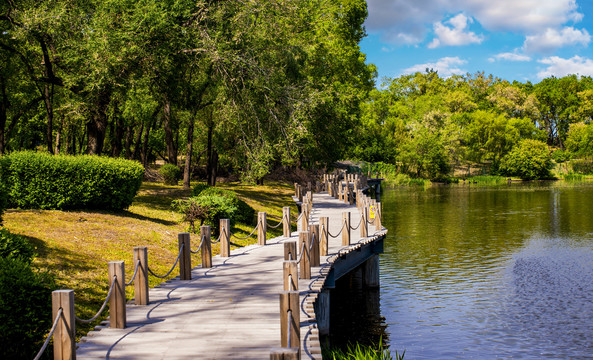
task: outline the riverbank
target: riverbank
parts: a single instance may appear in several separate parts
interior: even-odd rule
[[[36,248],[38,255],[34,261],[34,266],[41,271],[47,271],[54,275],[59,288],[74,289],[76,293],[77,315],[82,318],[90,318],[100,307],[107,293],[107,262],[121,260],[126,261],[126,273],[132,274],[132,248],[146,245],[153,270],[161,274],[167,273],[178,253],[177,234],[188,230],[188,225],[182,222],[182,215],[173,211],[170,204],[173,200],[189,196],[192,190],[185,190],[180,186],[167,186],[155,183],[144,183],[130,208],[121,212],[34,210],[7,210],[4,216],[4,227],[12,233],[26,237]],[[254,186],[235,183],[220,184],[221,188],[235,191],[238,196],[257,211],[266,211],[270,222],[278,222],[282,218],[282,206],[291,206],[293,215],[297,211],[291,197],[292,186],[275,182],[264,186]],[[107,316],[105,315],[89,325],[77,327],[78,337],[85,334]],[[251,226],[237,224],[235,231],[240,238],[247,235],[253,230]],[[233,240],[232,248],[256,243],[255,237],[247,240]],[[269,237],[279,236],[283,229],[269,229]],[[150,287],[160,284],[163,280],[150,277]],[[194,254],[191,264],[200,264],[200,258]],[[214,254],[218,254],[218,249],[213,247]],[[132,297],[131,288],[127,298]]]

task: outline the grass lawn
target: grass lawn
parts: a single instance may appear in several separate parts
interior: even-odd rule
[[[4,227],[14,233],[28,238],[37,249],[38,255],[34,262],[36,268],[53,273],[60,289],[75,289],[77,317],[91,318],[104,302],[108,290],[107,265],[108,261],[125,261],[127,277],[133,275],[132,252],[134,247],[145,245],[148,249],[149,266],[156,274],[165,274],[172,266],[178,253],[177,234],[188,230],[188,225],[182,222],[182,215],[172,211],[170,205],[172,200],[189,196],[191,192],[178,186],[167,186],[155,183],[144,183],[132,205],[124,212],[36,210],[7,210],[4,216]],[[282,206],[291,206],[291,215],[297,215],[297,210],[291,198],[293,190],[290,185],[273,183],[263,186],[254,186],[235,183],[220,184],[221,188],[232,190],[257,211],[268,212],[268,223],[276,225],[282,217]],[[77,324],[77,337],[82,336],[107,316],[106,310],[102,317],[90,325]],[[252,226],[238,224],[233,231],[239,237],[247,236],[253,230]],[[256,236],[243,241],[231,238],[232,248],[256,243]],[[268,228],[268,238],[282,235],[282,228],[273,229]],[[150,287],[154,286],[165,280],[150,276]],[[199,236],[192,234],[192,248],[198,246]],[[200,263],[199,254],[192,255],[192,266]],[[133,285],[127,288],[128,299],[133,298]],[[213,245],[213,254],[219,254],[219,245]],[[174,270],[170,277],[178,275],[178,270]]]

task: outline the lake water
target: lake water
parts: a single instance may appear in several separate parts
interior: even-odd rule
[[[533,184],[514,184],[502,187],[452,186],[433,187],[425,190],[389,189],[382,193],[384,226],[389,229],[380,263],[381,271],[380,310],[386,327],[384,337],[392,350],[406,351],[405,359],[493,359],[497,358],[536,359],[593,358],[593,210],[593,185]]]

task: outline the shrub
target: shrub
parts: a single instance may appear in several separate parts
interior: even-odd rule
[[[181,174],[181,170],[176,166],[172,164],[165,164],[159,169],[159,173],[164,177],[164,183],[168,185],[177,185],[179,178]]]
[[[80,208],[120,210],[129,207],[141,184],[144,171],[143,167],[136,162],[125,160],[86,155],[80,156],[55,156],[43,153],[25,152],[17,152],[0,158],[0,178],[2,185],[7,189],[9,207],[15,207],[27,209],[71,209]]]
[[[511,176],[519,176],[521,179],[528,180],[545,178],[550,176],[550,170],[552,165],[550,152],[546,144],[541,141],[529,139],[524,139],[519,142],[502,160],[500,167],[500,171]]]
[[[201,192],[210,187],[208,185],[204,183],[199,183],[195,185],[192,191],[192,195],[195,196],[197,196],[201,194]]]
[[[3,222],[3,218],[2,218],[5,208],[6,210],[7,204],[7,195],[6,190],[1,181],[0,182],[0,224],[1,226]]]
[[[38,273],[33,271],[28,263],[19,258],[0,258],[0,335],[0,359],[32,359],[40,348],[52,323],[51,316],[51,292],[55,287],[53,279],[46,273]]]
[[[27,263],[31,263],[34,256],[34,249],[26,239],[22,237],[15,234],[11,234],[8,230],[4,229],[0,229],[0,258],[18,258]]]
[[[593,174],[593,160],[587,159],[575,159],[570,162],[572,169],[575,173],[586,174]]]
[[[552,154],[552,157],[555,162],[560,164],[561,163],[568,161],[571,159],[571,153],[567,151],[565,151],[558,149],[559,150],[555,150]]]

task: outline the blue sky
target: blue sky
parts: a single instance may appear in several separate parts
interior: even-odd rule
[[[367,0],[369,15],[365,24],[368,35],[361,43],[361,50],[367,54],[367,62],[377,64],[380,80],[384,77],[395,77],[431,68],[438,71],[440,75],[447,77],[453,74],[463,74],[481,71],[509,81],[529,81],[536,83],[549,76],[561,77],[570,74],[593,76],[593,0]]]

